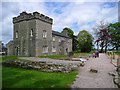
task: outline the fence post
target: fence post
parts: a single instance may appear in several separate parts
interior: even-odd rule
[[[111,52],[111,53],[111,57],[110,55],[111,61],[112,64],[113,52]]]
[[[119,54],[117,61],[117,65],[118,77],[118,84],[120,87],[120,56]]]

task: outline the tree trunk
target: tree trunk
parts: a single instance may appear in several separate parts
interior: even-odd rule
[[[105,54],[107,51],[107,44],[105,47]]]
[[[105,54],[107,51],[107,46],[108,42],[106,40],[105,49]]]
[[[100,52],[103,53],[104,44],[104,40],[101,44],[101,48]]]
[[[102,45],[100,52],[103,53],[103,49],[104,47]]]
[[[97,49],[99,52],[99,46],[97,41]]]

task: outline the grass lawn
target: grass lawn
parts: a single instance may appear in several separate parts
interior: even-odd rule
[[[0,62],[2,62],[2,56],[0,56]]]
[[[88,58],[89,57],[91,53],[74,53],[73,57],[81,57]]]
[[[120,51],[116,52],[115,53],[115,54],[120,55]]]
[[[91,53],[74,53],[74,55],[70,57],[69,57],[66,55],[50,55],[42,56],[38,56],[41,58],[45,58],[58,59],[68,60],[73,57],[78,57],[76,58],[81,57],[88,58],[89,57]]]
[[[5,88],[56,88],[54,87],[61,88],[65,88],[70,87],[70,86],[75,79],[76,75],[77,75],[77,71],[76,71],[69,73],[55,73],[43,72],[32,70],[28,70],[19,68],[7,67],[3,66],[2,69],[2,87]]]
[[[16,56],[1,56],[0,62],[8,61],[13,60],[15,60],[19,58]]]
[[[41,58],[45,58],[58,59],[68,59],[70,58],[66,55],[48,55],[44,56],[38,56]]]
[[[66,55],[48,55],[44,56],[39,56],[39,58],[46,58],[57,59],[70,60],[70,58],[71,57],[69,57]],[[18,60],[20,58],[16,56],[0,56],[0,62],[8,61],[13,60]],[[78,57],[76,58],[80,57],[83,57],[88,58],[91,53],[74,53],[74,54],[71,58],[74,57]]]
[[[76,75],[78,74],[77,71],[69,72],[71,73],[60,73],[44,72],[33,70],[29,70],[20,68],[10,67],[3,66],[2,69],[2,87],[5,88],[65,88],[70,87],[70,86],[75,79]],[[15,56],[3,56],[0,61],[1,62],[12,60],[15,60],[19,58]],[[66,58],[66,56],[64,55],[59,55],[57,56],[53,56],[51,57],[58,58]]]

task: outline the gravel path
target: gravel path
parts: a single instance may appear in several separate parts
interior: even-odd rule
[[[118,87],[114,84],[113,80],[113,76],[111,76],[107,73],[111,72],[115,72],[116,68],[115,69],[114,65],[111,64],[109,59],[108,58],[105,54],[100,54],[100,57],[98,58],[89,58],[91,59],[86,62],[84,67],[80,67],[78,76],[77,76],[76,80],[72,86],[72,88],[116,88]],[[98,70],[98,73],[93,73],[88,71],[92,68]]]
[[[18,57],[21,59],[35,61],[39,61],[52,62],[58,64],[66,64],[64,65],[69,64],[78,64],[82,62],[80,61],[71,61],[67,60],[69,61],[65,60],[61,60],[55,59],[45,58],[31,57]]]

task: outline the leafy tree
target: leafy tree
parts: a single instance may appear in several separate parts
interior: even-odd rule
[[[62,33],[69,36],[69,37],[73,38],[74,32],[73,33],[72,29],[65,27],[61,33]]]
[[[109,33],[109,29],[108,28],[109,24],[107,23],[105,23],[101,21],[98,25],[97,24],[95,28],[94,28],[97,39],[96,39],[95,43],[97,43],[98,48],[100,45],[101,49],[100,52],[103,52],[104,47],[105,49],[105,53],[107,51],[107,47],[108,47],[110,43],[109,43],[111,39],[111,35]]]
[[[74,33],[72,29],[65,27],[61,33],[65,34],[66,35],[67,35],[72,38],[72,50],[75,51],[77,50],[77,46],[78,42],[77,41],[76,36],[74,36]]]
[[[72,43],[73,47],[73,51],[78,51],[79,50],[78,45],[78,43],[77,36],[74,36],[73,39],[73,45]]]
[[[115,22],[117,23],[111,24],[109,26],[109,32],[112,38],[111,41],[111,43],[113,47],[113,50],[115,47],[117,51],[120,46],[120,22]]]
[[[83,52],[90,52],[92,48],[93,44],[92,45],[93,39],[92,35],[85,30],[81,30],[83,31],[80,31],[77,37],[78,39],[79,47],[82,53]]]

